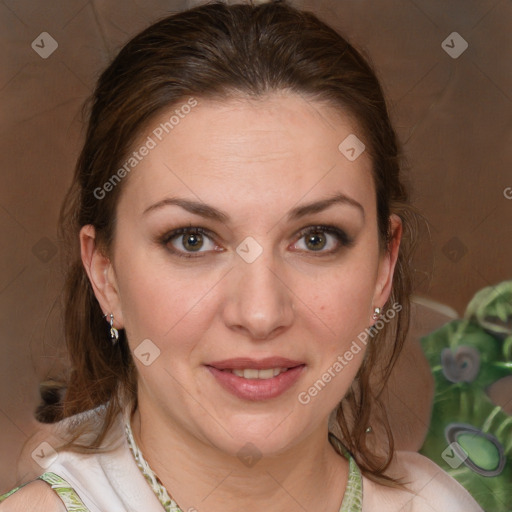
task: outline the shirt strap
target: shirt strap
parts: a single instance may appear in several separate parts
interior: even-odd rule
[[[90,512],[78,495],[68,482],[66,480],[52,472],[47,472],[36,478],[48,483],[61,500],[66,508],[67,512]],[[0,503],[29,483],[32,481],[29,482],[17,487],[6,493],[0,496]]]
[[[363,492],[363,484],[361,472],[355,460],[340,440],[331,432],[329,432],[328,437],[330,442],[341,455],[348,459],[349,463],[349,474],[344,496],[341,505],[340,512],[362,512]]]
[[[57,494],[65,506],[67,511],[72,512],[91,512],[82,501],[76,492],[66,480],[52,472],[47,472],[38,477],[38,478],[48,483]]]
[[[349,461],[349,474],[345,494],[342,501],[340,512],[362,512],[363,491],[362,478],[361,473],[353,457],[350,456]]]

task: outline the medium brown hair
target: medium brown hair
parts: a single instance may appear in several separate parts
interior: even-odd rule
[[[399,303],[403,308],[369,343],[364,361],[354,382],[336,411],[336,419],[341,431],[342,442],[368,477],[392,485],[394,481],[385,475],[393,450],[393,439],[385,414],[381,416],[388,433],[388,457],[378,457],[366,446],[365,431],[374,410],[380,406],[379,396],[406,337],[409,323],[409,298],[410,290],[409,260],[414,238],[414,218],[401,177],[402,158],[379,81],[368,62],[346,39],[311,13],[299,10],[282,1],[255,5],[212,2],[164,18],[143,31],[127,43],[100,77],[92,97],[85,142],[77,163],[74,179],[61,210],[61,235],[69,252],[65,299],[65,334],[72,367],[59,417],[63,418],[104,405],[105,417],[93,441],[85,445],[78,443],[78,432],[69,443],[72,449],[98,449],[128,397],[136,408],[137,379],[135,366],[123,329],[117,347],[109,342],[107,325],[81,261],[78,234],[82,226],[89,224],[95,226],[97,243],[108,256],[115,235],[116,207],[127,177],[100,200],[93,192],[103,186],[122,164],[147,125],[156,116],[191,98],[223,100],[238,97],[262,98],[272,92],[287,91],[327,104],[337,111],[354,119],[373,163],[373,177],[376,193],[379,240],[381,249],[387,251],[391,238],[389,217],[393,212],[402,219],[403,235],[391,294],[387,304]]]

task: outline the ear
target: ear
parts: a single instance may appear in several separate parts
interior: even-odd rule
[[[399,216],[392,214],[390,218],[391,239],[388,246],[383,252],[380,259],[377,279],[373,303],[374,307],[378,307],[382,308],[390,296],[392,288],[394,271],[398,257],[400,243],[402,235],[402,223]]]
[[[104,314],[108,314],[112,313],[114,316],[114,327],[118,328],[123,328],[124,324],[122,314],[120,297],[114,269],[110,260],[100,249],[96,243],[96,235],[94,226],[90,225],[81,227],[80,234],[81,259],[93,289],[95,295]]]

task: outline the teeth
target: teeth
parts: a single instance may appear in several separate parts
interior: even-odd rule
[[[283,372],[287,370],[287,368],[276,368],[272,369],[266,369],[262,370],[254,369],[235,369],[231,372],[240,377],[247,379],[269,379],[278,375]]]

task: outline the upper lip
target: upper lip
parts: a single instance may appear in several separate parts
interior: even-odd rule
[[[281,368],[291,368],[306,364],[303,362],[281,357],[269,357],[257,360],[255,359],[244,357],[239,358],[235,358],[212,362],[206,365],[222,370],[227,369],[258,369]]]

